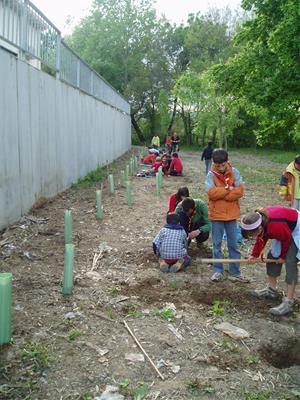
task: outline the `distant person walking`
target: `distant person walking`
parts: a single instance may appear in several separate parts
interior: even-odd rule
[[[210,140],[207,145],[203,150],[202,152],[201,161],[205,160],[206,175],[207,175],[211,168],[212,162],[212,154],[213,152],[212,143]]]

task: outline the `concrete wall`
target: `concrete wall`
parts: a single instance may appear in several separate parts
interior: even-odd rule
[[[43,196],[50,197],[66,189],[75,181],[97,167],[111,162],[129,149],[131,145],[131,132],[130,117],[127,113],[100,101],[26,64],[0,48],[0,229],[15,221],[30,209],[37,199]]]

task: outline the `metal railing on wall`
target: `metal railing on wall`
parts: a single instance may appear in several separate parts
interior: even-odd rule
[[[0,0],[0,38],[12,46],[10,49],[14,48],[18,49],[25,58],[29,58],[37,60],[46,65],[56,73],[57,78],[104,102],[117,108],[126,113],[130,113],[130,107],[126,99],[85,62],[62,40],[61,33],[34,4],[27,0]]]

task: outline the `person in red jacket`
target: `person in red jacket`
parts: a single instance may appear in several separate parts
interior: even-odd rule
[[[187,197],[189,197],[189,189],[186,187],[182,187],[178,189],[177,193],[172,194],[169,199],[169,208],[168,212],[170,213],[175,212],[176,206],[183,200]]]
[[[246,238],[256,237],[256,240],[249,261],[254,262],[259,259],[263,259],[263,251],[269,239],[273,239],[272,244],[272,248],[268,254],[267,259],[274,259],[274,263],[272,262],[266,263],[268,282],[268,286],[263,289],[254,291],[253,295],[258,298],[272,299],[274,300],[279,299],[280,295],[277,289],[277,280],[281,273],[283,263],[285,263],[286,271],[287,297],[282,298],[282,303],[278,306],[270,309],[271,314],[278,316],[290,314],[293,310],[295,289],[298,279],[298,270],[297,265],[300,258],[300,224],[299,211],[285,207],[279,206],[275,206],[258,210],[254,213],[250,213],[244,216],[241,221],[242,235]]]
[[[156,157],[156,154],[154,154],[150,152],[148,152],[148,153],[141,161],[141,163],[145,164],[149,164],[153,165],[155,161]]]
[[[178,155],[178,153],[173,153],[173,158],[170,165],[169,172],[170,175],[177,176],[182,175],[183,169],[182,161],[181,160]]]

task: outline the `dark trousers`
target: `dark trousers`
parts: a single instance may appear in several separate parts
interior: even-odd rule
[[[201,231],[199,235],[195,238],[197,242],[197,244],[200,244],[206,241],[209,237],[209,233],[207,232],[203,232]],[[191,228],[191,231],[197,230],[197,229],[201,230],[201,228],[203,225],[199,223],[195,224],[193,224]],[[190,244],[190,241],[189,242]]]

